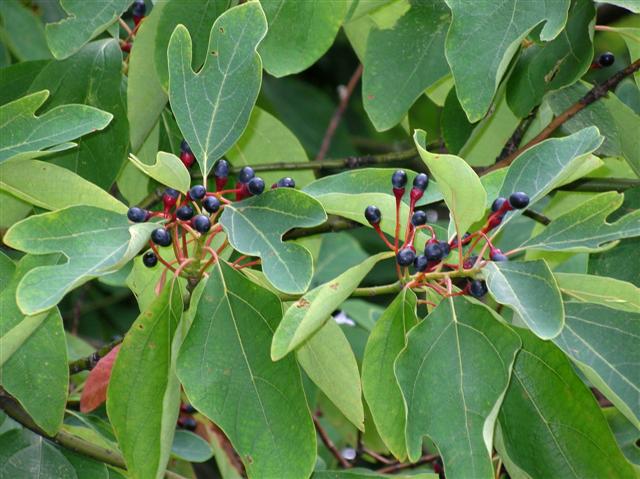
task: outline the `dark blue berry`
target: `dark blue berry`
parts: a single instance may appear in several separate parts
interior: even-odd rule
[[[214,176],[218,178],[227,178],[229,174],[229,164],[226,160],[222,159],[216,161],[213,168]]]
[[[240,171],[238,175],[238,181],[241,183],[248,183],[255,175],[254,169],[248,166],[244,166]]]
[[[436,261],[434,262],[440,261],[443,257],[444,253],[441,246],[437,241],[433,243],[428,243],[425,248],[424,252],[426,257],[430,261]]]
[[[470,285],[469,291],[471,295],[477,298],[483,297],[487,292],[487,287],[485,281],[481,280],[473,280]]]
[[[204,215],[195,215],[192,220],[192,224],[195,230],[201,233],[205,233],[209,231],[211,227],[211,223],[209,217]]]
[[[277,187],[295,188],[295,181],[290,177],[285,177],[280,179],[277,183]]]
[[[180,408],[181,412],[183,412],[187,414],[192,414],[198,411],[192,405],[187,403],[188,404],[182,404]]]
[[[194,200],[199,200],[205,197],[206,193],[206,190],[204,186],[200,185],[195,185],[190,189],[189,194],[190,198]]]
[[[157,264],[158,260],[158,259],[154,252],[152,251],[148,251],[143,255],[142,260],[144,265],[149,268],[153,267]]]
[[[501,262],[508,261],[508,257],[500,250],[496,249],[490,252],[490,259],[495,262]]]
[[[428,175],[424,173],[419,173],[415,178],[413,182],[413,188],[415,188],[421,191],[425,191],[428,185],[429,179]]]
[[[265,183],[263,179],[259,177],[254,177],[248,182],[247,187],[248,191],[253,195],[259,195],[264,191],[265,187]]]
[[[372,225],[376,225],[380,223],[381,219],[381,212],[378,207],[371,205],[365,209],[364,215],[368,222]]]
[[[393,188],[400,189],[404,188],[406,186],[407,180],[407,175],[405,171],[403,170],[398,170],[393,173],[392,178],[392,180],[391,178]]]
[[[444,241],[440,241],[439,243],[441,248],[443,252],[443,258],[446,258],[449,254],[451,250],[451,248],[448,242]]]
[[[509,199],[509,203],[513,208],[518,209],[523,209],[527,207],[530,201],[529,197],[526,193],[522,192],[515,192],[510,195]]]
[[[502,197],[497,197],[492,204],[491,208],[492,212],[496,212],[500,210],[503,206],[506,201],[507,201],[506,198]]]
[[[167,197],[170,198],[175,199],[179,196],[179,192],[176,190],[172,188],[166,188],[164,192],[163,197]]]
[[[132,15],[138,17],[144,17],[144,16],[146,12],[146,8],[145,1],[143,0],[135,0],[132,7]]]
[[[141,208],[135,206],[130,208],[129,209],[127,215],[128,219],[133,222],[138,223],[146,221],[148,216],[148,212]]]
[[[421,226],[426,224],[427,222],[427,216],[425,212],[423,211],[415,211],[411,219],[411,223],[415,226]]]
[[[396,256],[397,263],[401,266],[407,266],[412,265],[416,257],[415,251],[407,247],[399,250]]]
[[[191,219],[194,215],[194,211],[192,207],[188,205],[183,205],[176,210],[176,217],[181,220],[183,221],[187,221]]]
[[[160,246],[169,246],[172,242],[170,233],[166,229],[161,227],[156,229],[152,231],[151,236],[151,240],[156,244]]]
[[[184,138],[181,142],[180,147],[181,152],[185,152],[192,153],[192,151],[188,143]]]
[[[183,417],[178,420],[178,425],[182,428],[193,431],[194,430],[195,430],[197,426],[197,422],[194,418],[190,417]]]
[[[220,209],[221,203],[217,197],[213,196],[206,196],[202,201],[202,205],[206,211],[210,213],[214,213],[218,211]]]
[[[605,52],[599,56],[597,62],[600,66],[604,67],[608,67],[614,64],[615,60],[615,57],[613,53],[609,52]]]
[[[425,255],[420,255],[415,258],[413,265],[414,263],[414,268],[419,272],[424,272],[427,268],[429,262]]]

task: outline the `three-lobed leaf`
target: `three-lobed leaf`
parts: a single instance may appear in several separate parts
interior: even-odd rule
[[[629,312],[640,313],[640,289],[631,283],[613,278],[588,274],[554,272],[554,276],[562,293],[574,300],[590,303],[599,304],[611,308]]]
[[[175,189],[180,192],[185,193],[188,191],[191,185],[191,177],[189,171],[178,157],[170,153],[159,151],[156,157],[156,163],[152,165],[148,165],[139,160],[136,156],[130,154],[129,159],[136,167],[150,177],[162,184]]]

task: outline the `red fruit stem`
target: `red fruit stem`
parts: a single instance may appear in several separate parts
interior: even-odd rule
[[[172,247],[176,258],[180,263],[184,260],[184,256],[180,250],[179,242],[178,229],[175,225],[172,229],[171,227],[171,233],[173,238],[172,243]]]
[[[392,251],[396,251],[396,247],[388,241],[385,235],[381,230],[379,224],[376,224],[372,226],[374,229],[380,237],[390,249]]]
[[[241,269],[252,266],[261,264],[261,260],[260,259],[256,259],[258,260],[251,261],[242,265],[236,266],[236,269]]]
[[[160,262],[173,272],[175,272],[175,268],[172,267],[171,264],[166,261],[160,254],[155,244],[151,241],[149,241],[149,243],[150,247]]]

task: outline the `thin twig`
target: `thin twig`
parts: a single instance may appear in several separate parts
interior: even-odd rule
[[[117,346],[122,343],[122,339],[118,339],[100,348],[90,355],[86,357],[78,359],[69,363],[69,374],[73,375],[82,371],[93,369],[99,361],[101,359]]]
[[[351,96],[361,77],[363,72],[363,65],[359,63],[359,65],[351,77],[341,97],[339,104],[334,113],[330,121],[322,141],[320,149],[316,157],[316,161],[322,161],[329,149],[334,135],[338,127],[346,109]]]
[[[540,213],[530,209],[526,209],[528,210],[523,211],[523,215],[530,218],[531,219],[546,226],[547,225],[551,223],[551,219],[550,219],[546,216]]]
[[[346,469],[353,467],[341,454],[324,429],[320,424],[318,418],[314,416],[313,421],[316,429],[322,441],[327,448],[332,454],[339,462],[342,467]]]
[[[329,215],[328,220],[324,223],[318,226],[310,228],[300,228],[294,229],[284,235],[284,239],[288,240],[325,233],[343,231],[363,226],[360,223],[334,215]]]
[[[365,446],[361,446],[361,448],[362,452],[370,456],[380,463],[387,465],[395,464],[395,462],[381,455]]]
[[[393,473],[399,471],[416,467],[433,461],[440,457],[438,454],[427,454],[424,455],[414,463],[397,463],[377,470],[376,472],[381,474],[388,473]]]
[[[128,37],[131,37],[133,34],[133,32],[126,22],[121,18],[118,18],[118,21],[120,25],[125,31],[128,35]]]
[[[593,192],[622,191],[633,188],[640,187],[640,179],[616,178],[582,178],[566,185],[560,186],[558,190],[582,191]]]
[[[526,144],[492,166],[482,172],[483,174],[508,166],[523,152],[546,139],[559,127],[582,110],[596,101],[605,96],[608,92],[616,87],[623,79],[639,70],[640,70],[640,60],[639,58],[625,68],[616,73],[603,83],[595,86],[575,103],[555,118],[535,137]]]

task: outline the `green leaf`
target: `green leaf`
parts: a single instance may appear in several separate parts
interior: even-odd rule
[[[316,287],[331,280],[348,269],[358,264],[367,259],[369,255],[362,247],[358,241],[348,232],[344,231],[342,232],[321,234],[321,244],[317,261],[315,261],[315,269],[311,287]]]
[[[463,235],[471,225],[483,217],[485,211],[486,193],[478,176],[473,170],[470,165],[460,158],[453,155],[434,154],[426,151],[426,133],[422,130],[416,130],[414,134],[414,141],[421,157],[438,183],[438,187],[442,194],[452,216],[451,224],[455,226],[455,230],[459,235]],[[450,225],[449,236],[454,236]],[[459,188],[462,183],[465,188]]]
[[[4,389],[18,400],[38,426],[51,435],[55,434],[62,424],[67,397],[69,376],[67,362],[66,345],[62,320],[57,308],[32,316],[24,316],[16,302],[16,290],[22,278],[35,268],[54,263],[58,260],[58,255],[38,256],[27,255],[21,259],[11,280],[0,292],[0,369],[0,383]]]
[[[407,409],[406,437],[408,456],[411,461],[417,461],[421,457],[423,436],[428,435],[435,443],[442,457],[447,476],[453,478],[494,478],[491,458],[493,431],[498,411],[509,382],[512,365],[520,344],[518,337],[512,330],[497,319],[492,311],[480,304],[461,297],[452,297],[442,301],[432,313],[409,332],[406,347],[395,361],[395,373],[403,393]]]
[[[198,435],[187,430],[177,430],[174,436],[171,454],[173,456],[188,462],[198,463],[205,462],[211,458],[213,454],[211,447],[205,440]]]
[[[255,50],[266,33],[266,19],[258,2],[250,2],[230,9],[218,18],[212,26],[207,58],[201,70],[196,74],[192,69],[192,43],[188,30],[180,24],[174,31],[168,46],[169,74],[169,95],[172,109],[179,127],[197,159],[205,179],[215,160],[219,158],[239,139],[247,124],[261,86],[261,60]]]
[[[274,361],[279,360],[298,347],[320,329],[331,316],[332,312],[340,306],[351,294],[370,271],[379,261],[391,257],[393,253],[386,252],[372,256],[358,265],[349,269],[333,280],[310,291],[287,309],[282,320],[275,331],[271,348],[271,356]]]
[[[20,61],[38,60],[51,58],[51,54],[48,48],[44,33],[44,29],[41,21],[31,9],[21,3],[17,0],[3,0],[0,4],[0,18],[2,21],[0,25],[0,38],[12,54]]]
[[[575,361],[591,382],[610,399],[621,412],[640,429],[640,376],[637,371],[640,360],[640,313],[625,312],[590,303],[566,302],[565,306],[566,314],[566,323],[562,332],[554,341],[571,359]]]
[[[259,107],[254,107],[246,129],[243,134],[233,147],[224,155],[235,167],[252,166],[281,161],[292,163],[308,162],[306,152],[298,140],[288,128],[276,118]],[[260,172],[260,176],[264,179],[267,185],[277,182],[281,177],[291,175],[285,170]],[[311,170],[305,171],[295,171],[295,179],[297,187],[302,187],[313,181],[315,177]]]
[[[570,4],[570,0],[544,0],[533,2],[522,0],[490,1],[479,10],[474,0],[445,0],[452,11],[452,23],[447,34],[446,45],[446,55],[454,76],[458,98],[468,117],[472,123],[481,119],[488,111],[497,88],[521,42],[537,25],[544,23],[540,33],[540,40],[545,41],[553,40],[561,31],[567,19],[567,14]]]
[[[315,471],[311,479],[370,479],[392,477],[395,479],[437,479],[439,475],[432,473],[397,474],[390,475],[382,474],[366,469],[359,470],[349,470],[327,471]]]
[[[171,153],[163,152],[158,152],[156,159],[156,163],[152,165],[145,164],[132,154],[130,154],[129,159],[135,166],[147,175],[164,185],[175,189],[180,192],[185,193],[189,190],[191,182],[191,177],[189,171],[178,157]]]
[[[640,447],[637,442],[640,438],[640,431],[622,414],[614,407],[601,409],[623,453],[631,463],[636,464],[636,471],[640,465]]]
[[[336,322],[329,319],[325,324],[296,351],[296,357],[299,363],[309,377],[336,406],[344,415],[347,419],[359,429],[364,431],[364,413],[360,375],[357,362],[349,342]]]
[[[170,5],[176,5],[176,2],[156,2],[152,11],[138,27],[132,49],[128,59],[129,61],[127,80],[127,116],[129,124],[131,151],[137,154],[156,125],[168,100],[155,67],[154,56],[155,51],[161,52],[165,67],[164,68],[166,75],[166,44],[173,27],[167,31],[166,41],[163,49],[158,39],[161,34],[160,25],[161,13]],[[193,8],[191,4],[188,8],[182,8],[183,11],[191,12]]]
[[[47,89],[52,96],[45,106],[45,110],[73,103],[94,107],[113,115],[113,119],[103,131],[94,133],[80,139],[77,148],[51,157],[52,161],[75,172],[105,189],[110,188],[127,157],[129,132],[126,118],[126,108],[121,94],[122,72],[122,54],[117,41],[110,39],[90,43],[71,58],[63,61],[51,61],[35,78],[29,88],[30,93]]]
[[[307,477],[313,469],[316,454],[315,433],[304,395],[298,369],[292,356],[276,363],[270,360],[269,351],[273,332],[281,316],[281,304],[275,295],[253,283],[224,263],[219,262],[214,268],[202,293],[192,325],[179,353],[178,362],[178,374],[190,402],[224,431],[242,460],[250,478],[270,477],[293,478]],[[251,418],[250,421],[238,421],[239,417]]]
[[[510,462],[528,477],[571,477],[575,478],[602,477],[630,478],[635,477],[633,471],[622,455],[592,394],[576,375],[566,357],[550,342],[542,341],[525,330],[518,330],[524,347],[517,356],[510,383],[499,414],[499,426],[496,431],[496,447],[511,473]]]
[[[583,302],[600,304],[611,308],[629,312],[640,313],[640,288],[630,283],[609,277],[583,274],[564,273],[556,272],[554,275],[563,294],[570,297],[574,300]]]
[[[321,2],[309,2],[293,0],[261,0],[268,23],[268,33],[259,51],[264,61],[264,68],[272,75],[280,77],[303,71],[317,61],[332,45],[348,9],[348,2],[341,0],[325,0]]]
[[[445,36],[450,22],[449,10],[443,0],[432,2],[413,2],[410,9],[390,28],[373,28],[369,34],[363,63],[364,67],[362,96],[365,110],[376,129],[382,131],[393,127],[401,121],[417,98],[424,93],[425,89],[449,73],[449,69],[444,53]]]
[[[11,161],[0,164],[0,189],[5,191],[33,205],[50,210],[54,210],[76,205],[83,205],[92,206],[124,214],[127,210],[126,206],[101,188],[69,170],[47,162],[24,159],[26,160]],[[64,184],[64,188],[59,187]]]
[[[417,299],[412,290],[405,288],[393,301],[376,322],[367,342],[362,365],[362,379],[363,391],[378,433],[393,455],[401,461],[407,458],[407,449],[405,436],[406,420],[406,413],[404,399],[394,371],[394,363],[401,350],[406,347],[406,333],[417,324],[416,307]]]
[[[0,163],[12,158],[36,157],[76,146],[68,142],[88,133],[105,128],[113,118],[111,114],[89,106],[81,105],[65,105],[54,108],[42,115],[36,117],[35,112],[39,109],[49,96],[49,92],[45,90],[28,95],[0,107]]]
[[[576,0],[570,8],[566,27],[553,41],[535,43],[524,49],[508,81],[507,90],[507,98],[510,106],[520,118],[526,117],[533,108],[540,103],[545,93],[552,90],[556,90],[572,84],[588,71],[593,57],[592,37],[593,33],[591,29],[596,14],[593,2],[589,0]]]
[[[305,193],[289,188],[278,188],[240,202],[226,205],[220,221],[226,232],[230,243],[234,248],[244,254],[262,257],[262,269],[269,281],[278,289],[284,292],[294,294],[306,291],[312,278],[312,257],[307,249],[293,242],[282,242],[282,236],[289,230],[295,227],[310,227],[322,223],[327,217],[319,202]]]
[[[60,0],[60,4],[68,16],[56,23],[46,24],[46,35],[49,47],[54,56],[59,59],[67,58],[79,50],[88,42],[106,30],[131,4],[131,0],[103,0],[99,2],[88,2],[84,0]]]
[[[4,289],[10,280],[14,273],[16,268],[16,265],[13,260],[2,251],[0,251],[0,292]]]
[[[0,436],[0,450],[7,451],[0,456],[0,477],[19,479],[74,479],[78,477],[73,466],[55,446],[44,438],[26,431],[16,429]]]
[[[623,216],[614,223],[608,223],[605,219],[622,205],[625,196],[614,191],[610,191],[591,197],[575,208],[553,220],[541,233],[524,242],[518,249],[553,250],[560,250],[570,252],[595,252],[609,249],[615,245],[616,240],[633,237],[640,236],[640,210],[633,211]]]
[[[634,59],[640,57],[640,28],[618,28],[609,26],[608,31],[618,33],[626,43],[630,58]],[[636,71],[634,75],[636,81],[636,85],[640,87],[640,74]],[[618,88],[616,92],[620,95],[620,88]],[[640,12],[640,7],[637,8]]]
[[[564,326],[564,312],[561,295],[556,281],[551,271],[544,260],[524,262],[489,262],[486,266],[485,272],[488,288],[492,296],[500,303],[510,306],[536,335],[543,339],[550,339],[558,335]]]
[[[155,65],[155,73],[165,91],[169,89],[169,75],[167,51],[171,35],[178,25],[182,25],[189,31],[193,44],[193,57],[192,66],[195,71],[199,71],[206,59],[211,54],[208,47],[211,27],[220,15],[229,8],[230,0],[190,0],[188,9],[183,4],[175,1],[163,2],[162,8],[157,21],[157,32],[154,45],[149,53]],[[158,7],[156,3],[154,10]]]
[[[581,130],[567,137],[548,139],[526,150],[516,158],[508,170],[500,191],[500,196],[507,197],[514,192],[521,191],[526,193],[530,198],[530,206],[536,203],[564,181],[582,161],[602,144],[603,138],[596,127],[590,127]],[[515,210],[506,214],[499,227],[494,230],[496,233],[515,217],[522,214],[522,210]]]
[[[130,224],[125,215],[89,206],[73,206],[60,210],[30,217],[14,225],[4,236],[4,242],[12,248],[34,254],[43,254],[61,252],[69,259],[63,264],[38,267],[27,273],[21,281],[17,291],[18,304],[24,313],[33,314],[44,311],[57,304],[68,291],[98,276],[115,271],[136,255],[141,248],[148,240],[150,233],[157,225],[152,223]]]
[[[640,127],[640,116],[616,97],[612,92],[605,97],[590,105],[578,113],[562,125],[562,130],[571,133],[586,127],[594,125],[599,128],[606,139],[597,153],[608,156],[623,156],[637,175],[640,175],[640,136],[636,135]],[[552,94],[548,99],[549,105],[556,116],[575,103],[588,92],[593,85],[584,82],[580,82]]]
[[[172,281],[163,290],[154,302],[136,320],[125,337],[112,370],[107,395],[107,411],[130,474],[135,478],[163,478],[171,448],[180,402],[180,388],[171,359],[172,341],[182,313],[183,305],[180,288]]]

